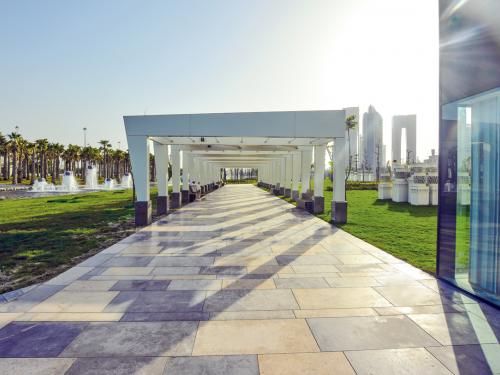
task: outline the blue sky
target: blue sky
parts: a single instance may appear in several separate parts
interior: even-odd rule
[[[392,114],[418,113],[418,155],[426,156],[437,143],[437,62],[437,6],[433,0],[300,0],[133,1],[129,0],[41,1],[2,0],[0,7],[0,131],[7,134],[17,125],[25,137],[32,139],[44,137],[63,143],[83,143],[82,127],[88,127],[88,139],[92,144],[102,139],[125,144],[122,116],[128,114],[324,109],[359,106],[364,110],[373,103],[384,117],[385,141],[390,148],[390,127]]]

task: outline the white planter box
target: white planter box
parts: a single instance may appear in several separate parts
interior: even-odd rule
[[[415,205],[429,205],[430,201],[429,191],[430,191],[429,187],[425,185],[419,185],[412,185],[410,189],[410,204]]]
[[[395,202],[408,202],[408,182],[404,180],[396,180],[393,182],[392,191],[392,200]]]
[[[388,183],[380,182],[378,186],[378,199],[383,200],[391,199],[392,197],[392,183]]]

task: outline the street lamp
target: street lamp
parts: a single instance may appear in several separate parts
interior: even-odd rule
[[[86,135],[87,128],[85,127],[83,127],[84,137],[84,142],[83,146],[85,147],[87,146]]]

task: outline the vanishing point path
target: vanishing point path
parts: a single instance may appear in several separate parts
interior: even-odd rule
[[[0,304],[0,374],[177,374],[236,375],[325,374],[487,374],[491,372],[500,371],[498,342],[500,321],[498,311],[436,281],[433,277],[251,185],[228,185],[206,196],[203,201],[192,203],[12,301]]]

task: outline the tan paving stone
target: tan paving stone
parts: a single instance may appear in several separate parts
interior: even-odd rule
[[[69,313],[65,312],[63,313],[36,313],[31,317],[30,321],[96,321],[94,322],[102,321],[119,321],[122,317],[124,313],[89,313],[73,312]]]
[[[157,275],[153,277],[152,278],[152,279],[157,280],[213,280],[217,279],[217,275]]]
[[[248,266],[247,267],[247,272],[253,274],[273,274],[277,275],[286,274],[294,274],[295,272],[291,266],[268,265],[250,265]]]
[[[9,322],[15,320],[23,314],[21,313],[0,313],[0,324],[3,322]]]
[[[292,265],[293,270],[297,273],[334,273],[339,272],[338,268],[335,267],[337,266],[331,265]]]
[[[221,355],[244,354],[289,353],[302,352],[318,352],[319,349],[305,321],[301,319],[292,319],[280,320],[251,320],[217,321],[200,322],[193,350],[193,355]]]
[[[301,309],[318,309],[341,308],[372,307],[377,307],[392,306],[389,302],[371,288],[328,288],[323,289],[292,289]]]
[[[137,275],[144,276],[148,275],[153,271],[153,267],[109,267],[100,275],[107,276],[122,276],[126,275],[135,276],[139,276]]]
[[[490,324],[485,320],[471,314],[455,313],[447,313],[443,314],[411,314],[407,316],[443,345],[489,344],[495,344],[499,342],[497,337],[500,337],[500,328]]]
[[[118,280],[149,280],[153,279],[153,276],[141,275],[123,275],[119,276],[115,275],[106,275],[104,276],[101,275],[97,276],[93,276],[89,278],[89,280],[102,281],[106,281],[113,280],[117,281]]]
[[[452,373],[427,351],[423,348],[411,348],[409,349],[397,349],[379,350],[359,351],[347,352],[346,354],[351,364],[359,375],[398,375],[402,374],[409,375],[452,375]]]
[[[354,371],[343,353],[338,352],[308,353],[286,354],[269,354],[259,355],[259,361],[260,375],[302,375],[306,374],[323,375],[356,375]]]
[[[210,291],[220,290],[222,285],[222,280],[172,280],[168,287],[168,290],[212,290]]]
[[[63,291],[72,291],[76,292],[87,291],[91,292],[94,291],[108,291],[117,281],[107,280],[100,281],[96,280],[78,280],[73,282],[64,288]]]
[[[280,319],[295,319],[295,313],[291,310],[268,310],[264,311],[238,311],[214,312],[210,313],[210,320],[257,320]]]
[[[41,303],[32,308],[29,312],[49,312],[53,313],[64,312],[78,312],[82,313],[91,312],[101,312],[118,293],[119,292],[70,292],[62,291],[50,297]]]
[[[48,375],[65,374],[67,370],[68,370],[76,359],[70,358],[0,358],[0,371],[2,375]]]
[[[294,310],[295,316],[298,318],[329,317],[340,317],[363,316],[376,316],[378,312],[371,308],[345,308],[341,309],[327,309],[305,310]]]
[[[365,287],[380,286],[379,282],[372,277],[338,277],[336,278],[326,278],[326,282],[327,281],[331,287]]]
[[[414,306],[404,307],[379,307],[375,308],[378,314],[383,315],[390,315],[413,314],[435,314],[449,312],[465,312],[465,310],[462,306],[456,305],[450,305],[445,304],[441,305]]]
[[[271,279],[236,279],[232,280],[230,279],[226,279],[222,281],[222,289],[276,289],[275,282]]]
[[[170,267],[155,267],[153,271],[152,270],[152,275],[156,276],[159,275],[195,275],[199,273],[200,269],[200,267],[189,267],[191,266],[183,267],[172,267],[168,266]]]
[[[278,277],[282,279],[289,278],[322,278],[320,277],[327,278],[334,278],[339,276],[339,274],[337,273],[327,273],[321,272],[319,273],[295,273],[285,274],[279,273]]]
[[[278,264],[274,256],[228,256],[224,257],[216,257],[213,266],[257,266],[266,265],[270,266],[273,265],[277,266]]]
[[[371,264],[384,263],[381,260],[371,255],[365,254],[357,254],[353,255],[347,254],[335,254],[335,255],[338,259],[342,261],[343,264]]]
[[[447,298],[423,286],[398,286],[396,287],[378,287],[374,289],[382,295],[393,304],[397,306],[407,306],[430,305],[438,305],[443,303],[450,302]]]

